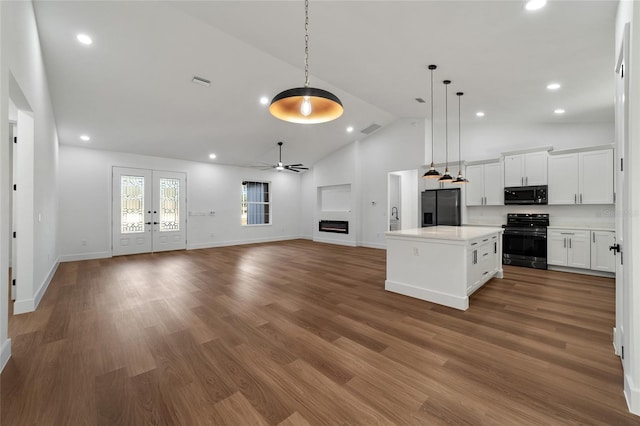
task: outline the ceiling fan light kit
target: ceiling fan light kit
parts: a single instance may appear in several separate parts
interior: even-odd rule
[[[334,120],[340,117],[344,111],[343,106],[339,98],[330,92],[322,89],[310,87],[309,80],[309,33],[308,29],[309,23],[309,1],[305,0],[305,86],[286,90],[276,95],[271,102],[269,110],[272,115],[277,118],[292,123],[309,124],[322,123]]]

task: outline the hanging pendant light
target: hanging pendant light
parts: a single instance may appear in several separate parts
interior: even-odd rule
[[[448,89],[448,85],[452,82],[449,80],[444,80],[443,83],[445,86],[445,152],[446,154],[445,171],[441,178],[440,176],[439,182],[449,182],[454,181],[448,169],[448,94],[447,96]]]
[[[461,155],[461,98],[464,93],[462,92],[457,92],[459,108],[458,121],[459,151],[458,150],[459,155],[459,171],[456,179],[451,183],[456,184],[465,184],[470,182],[463,176],[461,168],[462,168]]]
[[[309,33],[308,29],[309,23],[309,1],[305,0],[305,80],[304,87],[300,87],[286,90],[276,95],[271,102],[269,110],[272,115],[277,118],[288,122],[305,124],[322,123],[334,120],[341,116],[343,112],[343,105],[337,96],[325,90],[317,88],[310,87],[309,82]]]
[[[441,174],[435,169],[434,161],[434,136],[433,113],[433,71],[438,67],[435,65],[429,65],[428,68],[431,72],[431,133],[431,152],[432,150],[431,162],[429,170],[423,175],[423,178],[440,178]]]

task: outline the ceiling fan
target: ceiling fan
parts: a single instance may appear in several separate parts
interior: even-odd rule
[[[279,160],[275,165],[271,165],[266,163],[261,163],[265,166],[254,166],[263,169],[261,170],[275,169],[278,171],[287,170],[292,171],[298,173],[302,170],[307,170],[309,169],[300,163],[294,164],[284,164],[282,161],[282,150],[283,142],[279,141],[277,144],[279,147]]]

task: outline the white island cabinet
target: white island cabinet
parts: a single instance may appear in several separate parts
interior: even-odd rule
[[[502,228],[474,226],[436,226],[387,232],[387,277],[385,283],[386,290],[455,308],[465,310],[469,308],[469,296],[493,277],[503,278],[502,261]]]

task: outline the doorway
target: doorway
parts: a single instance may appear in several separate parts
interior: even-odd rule
[[[186,177],[185,173],[131,168],[113,167],[112,201],[113,215],[112,250],[114,256],[174,250],[186,249]]]
[[[402,170],[388,173],[388,208],[387,212],[389,216],[388,225],[388,230],[399,230],[419,227],[419,199],[418,182],[419,184],[418,170]]]

